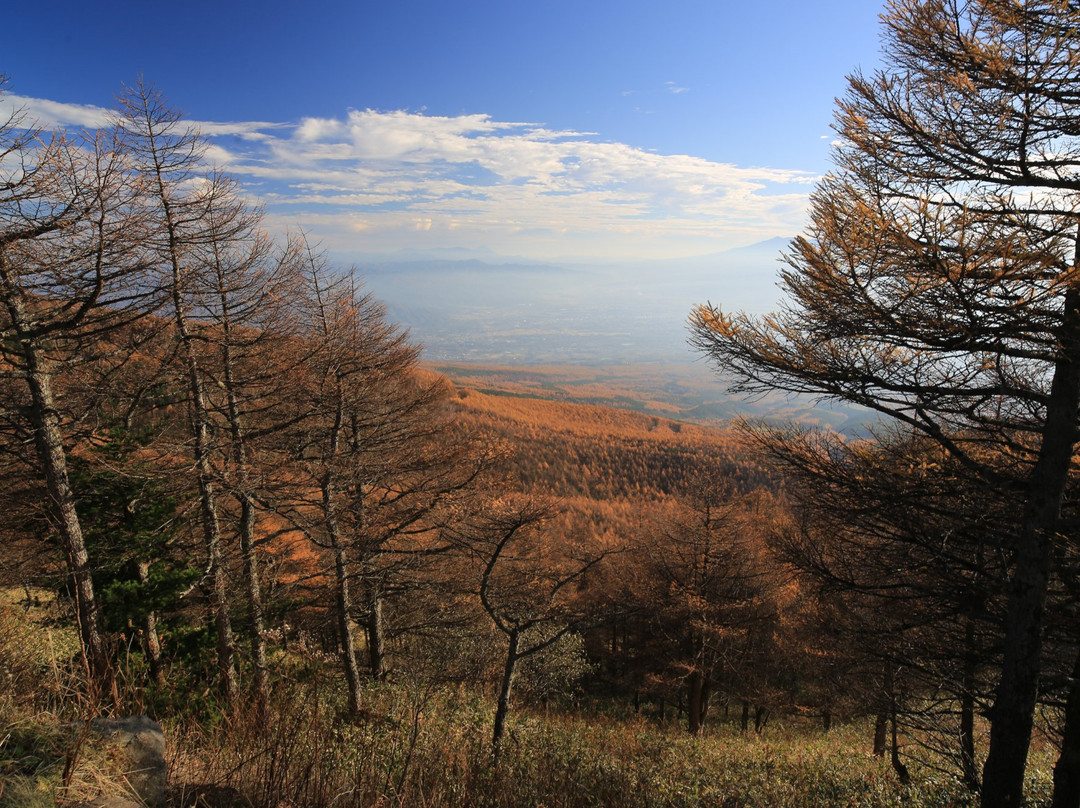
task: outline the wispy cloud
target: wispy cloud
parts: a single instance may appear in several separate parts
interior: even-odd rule
[[[243,179],[245,190],[265,206],[270,227],[304,226],[332,251],[388,251],[405,247],[486,247],[505,254],[547,258],[570,256],[620,258],[703,253],[800,230],[814,174],[794,169],[741,167],[691,156],[659,154],[585,133],[552,129],[536,123],[500,121],[485,113],[447,117],[404,111],[354,110],[339,118],[306,118],[298,122],[196,122],[211,144],[209,159]],[[8,96],[47,126],[94,126],[106,123],[108,110]]]
[[[689,88],[679,85],[675,82],[671,81],[667,81],[665,84],[665,89],[672,94],[681,94],[689,92]]]
[[[0,119],[5,120],[15,113],[22,113],[24,125],[33,128],[49,129],[77,127],[91,129],[106,127],[113,113],[109,109],[92,105],[82,105],[65,103],[42,99],[6,94],[0,98]]]

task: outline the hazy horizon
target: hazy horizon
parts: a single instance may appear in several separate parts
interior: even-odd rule
[[[367,289],[386,305],[391,318],[410,330],[413,339],[424,345],[424,357],[433,361],[492,362],[502,364],[617,364],[629,362],[691,362],[700,358],[686,346],[686,320],[693,306],[707,302],[760,315],[773,309],[778,299],[779,252],[786,240],[771,239],[757,245],[693,259],[582,266],[552,263],[488,263],[478,259],[410,258],[355,262]]]

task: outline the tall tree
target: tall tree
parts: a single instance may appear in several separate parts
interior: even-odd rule
[[[303,304],[309,358],[304,364],[302,406],[308,416],[288,430],[289,452],[298,460],[292,494],[281,499],[278,509],[328,553],[333,573],[334,609],[351,713],[361,713],[361,678],[353,632],[353,621],[361,620],[367,637],[368,663],[372,678],[379,679],[387,672],[384,603],[393,594],[407,599],[415,582],[405,576],[450,547],[440,536],[443,516],[475,479],[481,466],[473,448],[451,424],[444,382],[418,368],[419,347],[409,341],[407,333],[387,319],[382,305],[358,289],[355,277],[330,272],[323,256],[307,250],[308,292]]]
[[[269,444],[275,434],[310,415],[308,410],[298,405],[298,377],[310,354],[301,340],[301,320],[297,303],[306,292],[302,243],[292,239],[280,250],[260,231],[226,233],[222,239],[213,237],[220,211],[216,206],[206,212],[212,238],[193,252],[203,271],[191,286],[197,305],[191,310],[203,327],[200,337],[209,349],[201,368],[210,382],[205,403],[227,436],[214,464],[222,490],[234,499],[238,512],[234,517],[242,564],[251,650],[252,681],[258,706],[264,709],[269,695],[263,595],[260,577],[257,528],[260,493],[277,475],[272,472],[281,459]],[[226,227],[232,227],[231,210],[226,209]]]
[[[895,0],[884,15],[883,70],[871,77],[855,74],[839,107],[837,169],[814,193],[809,231],[793,243],[784,280],[791,301],[783,312],[760,321],[701,306],[692,322],[695,344],[738,378],[741,390],[779,389],[846,399],[878,411],[939,441],[956,458],[989,482],[1023,491],[1011,563],[1001,674],[994,695],[982,799],[987,807],[1020,805],[1043,659],[1042,639],[1047,594],[1059,539],[1061,501],[1070,471],[1080,399],[1080,273],[1076,266],[1076,238],[1080,215],[1080,133],[1076,125],[1080,92],[1075,4],[1061,0]],[[976,450],[989,442],[1006,448],[1014,461],[1009,469],[983,464]]]
[[[643,547],[638,550],[646,592],[638,610],[651,616],[655,632],[665,639],[658,650],[659,676],[678,682],[685,689],[689,732],[698,735],[705,724],[711,695],[725,685],[727,694],[748,703],[761,693],[754,693],[765,661],[776,649],[771,646],[778,615],[776,566],[767,558],[761,517],[748,501],[719,486],[700,482],[680,501],[655,511],[644,530]]]
[[[281,509],[318,544],[330,552],[333,568],[334,611],[343,668],[348,688],[350,713],[355,717],[363,712],[360,671],[352,628],[358,572],[352,539],[356,529],[354,499],[362,493],[363,480],[352,475],[353,444],[350,440],[350,425],[367,410],[377,407],[379,388],[412,371],[417,350],[406,341],[402,332],[386,321],[383,308],[369,295],[359,295],[351,278],[331,276],[324,258],[310,249],[306,251],[308,289],[305,336],[314,345],[306,376],[306,400],[311,419],[297,423],[290,450],[299,461],[299,469],[306,472],[291,502]]]
[[[0,353],[4,373],[21,381],[23,400],[4,402],[16,422],[23,420],[34,447],[33,463],[39,468],[48,493],[48,514],[62,542],[73,585],[81,643],[91,680],[101,696],[116,698],[114,678],[91,576],[92,568],[75,506],[67,459],[73,428],[92,405],[64,403],[61,378],[75,363],[88,361],[109,348],[107,336],[156,307],[156,285],[148,275],[141,250],[145,226],[125,146],[109,130],[70,137],[38,133],[17,113],[0,124]]]
[[[965,784],[978,791],[980,781],[974,734],[975,716],[985,710],[991,698],[986,686],[996,672],[1007,579],[1006,559],[1016,531],[1009,514],[1015,511],[1016,499],[973,478],[937,444],[919,436],[857,442],[795,428],[759,426],[750,432],[757,446],[783,470],[795,517],[777,536],[783,556],[800,571],[802,583],[832,609],[830,623],[847,636],[835,646],[878,680],[877,671],[903,670],[905,682],[939,698],[924,697],[918,710],[897,710],[907,721],[919,725],[921,738],[942,758],[953,761]]]
[[[200,510],[217,641],[218,666],[223,696],[231,708],[239,703],[239,685],[235,663],[236,649],[230,609],[219,500],[220,493],[213,462],[213,423],[198,315],[201,294],[207,294],[205,251],[215,244],[220,246],[250,236],[256,219],[235,195],[235,183],[227,176],[207,170],[204,161],[206,145],[197,130],[185,123],[180,113],[169,106],[160,91],[140,81],[120,98],[119,122],[135,168],[143,176],[148,209],[154,216],[149,243],[171,301],[171,316],[188,394],[188,409],[194,468],[200,495]]]

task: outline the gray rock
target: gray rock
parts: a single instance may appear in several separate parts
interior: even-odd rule
[[[91,742],[102,742],[122,752],[122,775],[130,785],[135,795],[149,808],[163,808],[166,803],[167,771],[165,757],[165,739],[160,725],[145,714],[118,718],[95,718],[90,721]],[[114,804],[106,803],[101,808],[125,808],[126,799]]]
[[[74,808],[143,808],[143,806],[124,797],[111,796],[109,797],[101,797],[90,802],[81,803]]]

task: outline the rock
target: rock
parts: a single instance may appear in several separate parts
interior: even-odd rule
[[[95,745],[102,744],[118,751],[121,771],[117,772],[129,783],[134,794],[148,808],[163,808],[166,803],[167,772],[165,758],[165,738],[158,722],[144,715],[116,718],[94,718],[89,723],[90,737],[87,742]],[[104,799],[112,801],[91,803],[98,808],[126,808],[133,804],[127,798],[109,797]]]
[[[110,796],[112,797],[101,797],[90,802],[84,802],[79,804],[74,808],[144,808],[140,804],[132,801],[124,797]]]

